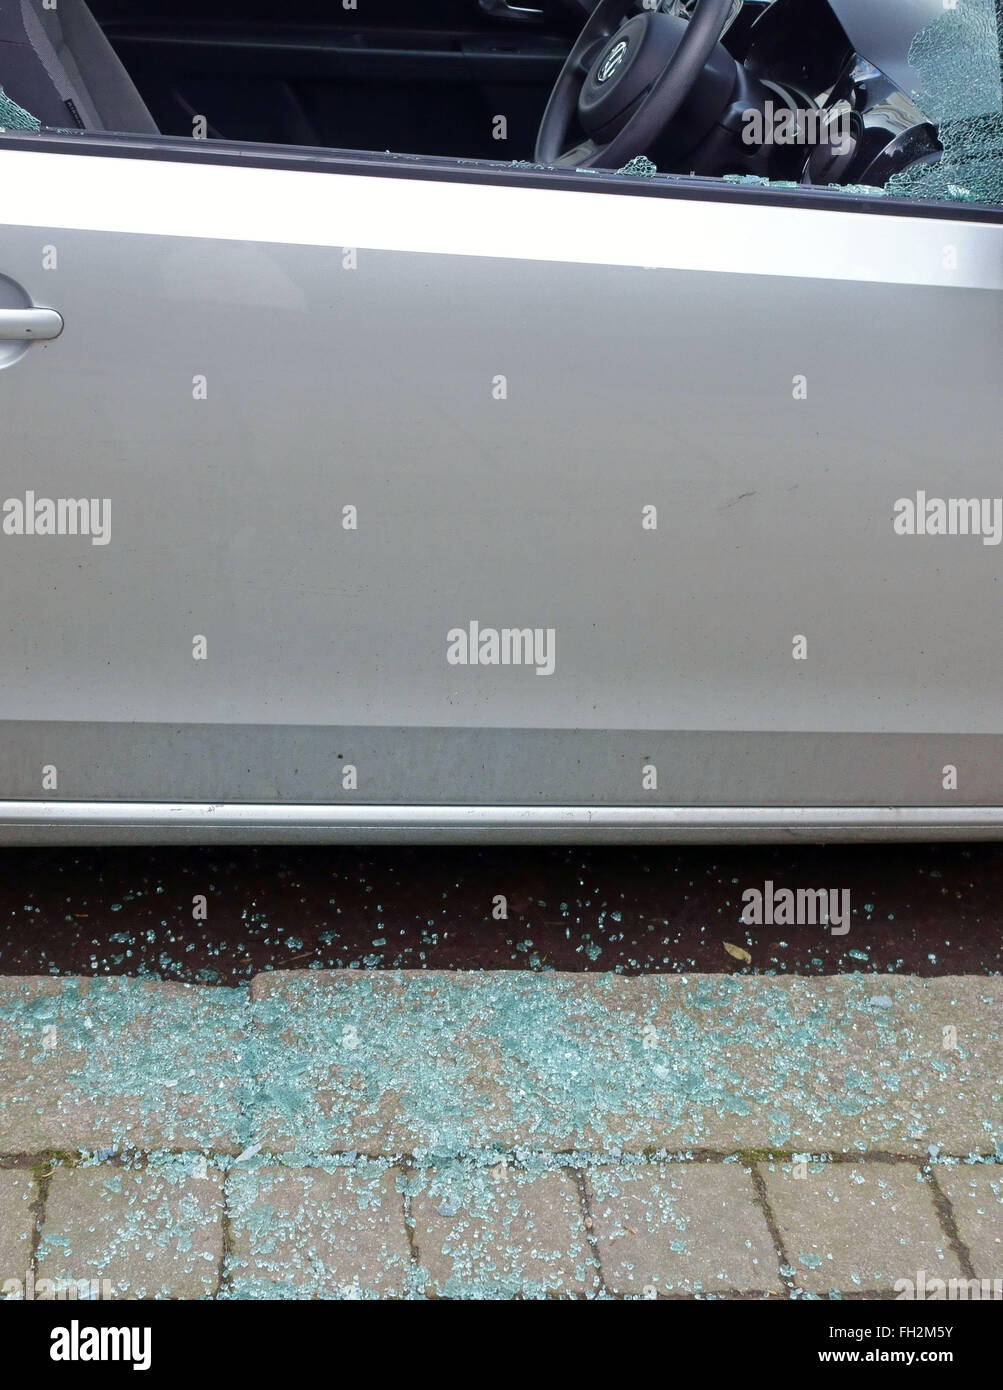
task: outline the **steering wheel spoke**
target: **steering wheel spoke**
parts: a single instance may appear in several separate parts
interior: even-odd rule
[[[573,52],[569,61],[573,61],[573,70],[576,77],[584,80],[599,55],[600,51],[607,42],[611,35],[607,34],[595,38],[593,42],[587,45],[583,45],[580,50]]]
[[[581,168],[594,167],[593,162],[596,156],[601,153],[602,147],[589,138],[579,144],[564,152],[555,160],[551,161],[556,167]]]

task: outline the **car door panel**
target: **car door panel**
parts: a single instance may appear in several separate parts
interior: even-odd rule
[[[998,592],[998,549],[972,536],[900,536],[892,528],[895,501],[922,488],[944,496],[994,496],[999,466],[1001,228],[991,219],[406,175],[0,149],[0,272],[66,324],[0,369],[5,499],[108,498],[111,535],[1,535],[0,835],[25,835],[35,805],[266,807],[258,818],[272,832],[402,834],[425,807],[430,834],[561,832],[561,808],[582,808],[615,834],[796,825],[803,809],[922,808],[946,824],[961,809],[1003,805],[999,648],[985,629]],[[544,634],[541,648],[512,646],[509,665],[470,659],[486,631]]]

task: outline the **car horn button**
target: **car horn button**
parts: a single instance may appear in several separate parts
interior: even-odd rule
[[[597,75],[597,81],[602,84],[606,82],[615,75],[622,65],[628,49],[629,43],[628,39],[619,39],[600,64]]]

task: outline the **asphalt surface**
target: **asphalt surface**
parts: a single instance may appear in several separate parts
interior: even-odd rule
[[[136,975],[207,984],[238,984],[262,970],[285,968],[495,969],[830,974],[854,971],[921,975],[999,973],[1002,964],[1003,844],[886,846],[683,848],[288,849],[6,850],[0,853],[0,974]],[[827,888],[850,891],[850,931],[840,936],[821,926],[745,926],[740,920],[744,889],[765,887],[767,879],[778,888]]]

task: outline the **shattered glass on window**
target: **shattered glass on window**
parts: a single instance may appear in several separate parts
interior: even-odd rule
[[[41,128],[39,121],[27,111],[9,97],[0,86],[0,130],[26,130],[37,131]]]
[[[946,8],[941,16],[918,32],[909,50],[909,61],[921,79],[921,87],[912,97],[928,118],[937,124],[943,155],[939,160],[911,167],[891,177],[886,190],[896,195],[986,203],[1003,203],[1003,99],[1001,93],[1001,41],[1003,34],[1003,0],[957,0],[956,8]]]

